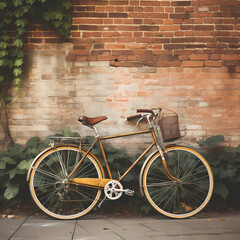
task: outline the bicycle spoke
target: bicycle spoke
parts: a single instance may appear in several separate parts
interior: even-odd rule
[[[41,209],[48,214],[57,218],[64,219],[72,219],[84,215],[94,207],[100,196],[101,190],[84,186],[75,185],[73,186],[68,184],[66,178],[72,171],[76,165],[81,154],[78,148],[70,147],[61,147],[50,150],[48,155],[46,153],[37,166],[34,166],[35,171],[34,171],[30,181],[30,189],[34,198]],[[88,178],[102,178],[102,173],[97,163],[93,159],[86,157],[81,165],[74,175],[75,178],[79,178],[83,177]]]
[[[181,180],[179,181],[172,181],[166,177],[165,172],[163,172],[160,165],[161,161],[159,156],[150,159],[149,162],[144,171],[143,188],[148,199],[155,209],[167,216],[175,218],[183,218],[191,216],[200,211],[210,199],[209,194],[212,195],[212,174],[206,166],[207,164],[205,160],[197,155],[193,150],[181,147],[171,147],[165,151],[165,155],[168,171],[174,176]]]

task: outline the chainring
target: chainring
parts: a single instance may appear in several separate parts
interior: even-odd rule
[[[104,192],[106,197],[111,200],[115,200],[119,199],[122,195],[123,191],[124,193],[123,187],[121,183],[115,180],[112,180],[110,181],[106,184],[104,188]]]

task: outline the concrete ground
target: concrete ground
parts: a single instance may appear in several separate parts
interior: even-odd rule
[[[45,215],[33,216],[19,216],[12,219],[4,218],[0,218],[0,239],[3,240],[62,240],[116,240],[114,239],[135,240],[147,239],[154,240],[240,240],[240,213],[232,214],[209,214],[207,215],[199,214],[195,217],[183,220],[178,220],[168,219],[160,215],[151,217],[116,217],[88,215],[80,219],[67,221],[52,219]]]

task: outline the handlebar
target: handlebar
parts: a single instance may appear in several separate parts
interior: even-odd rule
[[[154,114],[153,110],[149,109],[137,109],[137,112],[150,113]]]
[[[162,110],[162,108],[155,108],[152,110],[152,109],[137,109],[137,112],[140,113],[138,112],[143,113],[148,113],[152,114],[153,117],[157,116]],[[144,114],[137,114],[138,115],[135,115],[127,117],[128,122],[129,121],[136,118],[140,118],[144,116]],[[157,111],[152,111],[154,110],[159,110],[156,112]]]
[[[139,114],[135,115],[127,117],[128,122],[129,121],[133,119],[142,117],[142,114]]]

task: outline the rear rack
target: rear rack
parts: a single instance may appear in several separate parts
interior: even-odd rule
[[[88,142],[89,141],[85,138],[77,137],[67,137],[59,136],[55,137],[55,136],[53,137],[49,137],[50,141],[51,148],[52,147],[54,147],[56,145],[60,145],[65,143],[74,144],[78,144],[80,146],[83,144],[87,144]]]

